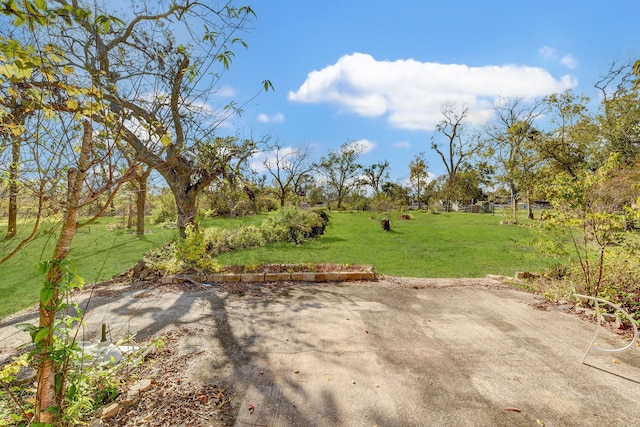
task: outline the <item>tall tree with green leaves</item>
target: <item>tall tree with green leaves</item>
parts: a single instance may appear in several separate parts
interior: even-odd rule
[[[517,222],[517,210],[518,200],[524,195],[528,199],[532,191],[535,173],[540,162],[536,149],[542,135],[534,125],[535,120],[542,114],[541,104],[537,102],[526,103],[522,98],[515,98],[498,104],[495,109],[496,113],[495,119],[485,127],[485,137],[481,154],[496,164],[498,172],[498,179],[506,185],[511,195],[513,221]],[[528,203],[529,208],[532,203]]]
[[[619,153],[624,161],[632,165],[640,154],[640,60],[619,65],[614,63],[607,74],[595,85],[601,92],[602,99],[601,104],[601,110],[597,118],[601,134],[605,141],[603,156],[605,157],[610,153]]]
[[[418,209],[422,209],[422,204],[425,190],[427,186],[429,175],[427,163],[425,159],[425,153],[421,152],[410,162],[409,167],[410,172],[409,177],[409,181],[410,181],[414,191],[415,197],[418,203]]]
[[[545,164],[550,174],[565,172],[571,176],[576,177],[585,166],[591,166],[599,148],[600,139],[598,127],[588,108],[589,98],[583,95],[576,95],[570,89],[560,94],[553,94],[545,97],[543,101],[546,108],[546,113],[549,119],[551,130],[544,138],[539,138],[537,146],[538,155]]]
[[[199,155],[201,151],[211,152],[221,140],[239,142],[231,151],[239,153],[246,139],[222,133],[220,125],[233,115],[242,113],[242,106],[232,102],[217,106],[216,95],[220,88],[220,79],[230,67],[237,48],[248,47],[240,36],[256,16],[250,6],[237,6],[229,1],[213,6],[200,2],[181,0],[169,3],[144,1],[122,16],[121,25],[104,32],[100,29],[104,23],[89,15],[74,16],[67,26],[48,30],[47,37],[64,50],[70,64],[77,64],[76,71],[80,86],[85,89],[102,88],[100,96],[109,106],[109,127],[117,139],[124,142],[136,152],[137,158],[155,169],[165,180],[175,197],[178,210],[178,227],[183,237],[187,224],[195,221],[197,210],[196,197],[215,179],[225,172],[216,161],[207,163],[208,157]],[[94,4],[73,0],[50,0],[63,8]],[[271,89],[271,83],[265,79],[256,90],[256,94]],[[68,109],[74,106],[62,99]],[[103,120],[100,115],[93,120]]]
[[[7,114],[6,104],[0,105],[0,124],[2,131],[20,135],[33,125],[30,141],[31,149],[22,151],[33,155],[30,160],[35,167],[29,180],[39,180],[39,206],[45,198],[56,199],[56,190],[61,189],[64,200],[60,231],[50,260],[41,264],[45,281],[40,293],[38,326],[29,326],[35,348],[34,359],[37,363],[37,386],[33,419],[25,412],[26,421],[33,425],[62,425],[65,411],[74,399],[75,390],[67,384],[69,355],[73,350],[73,344],[64,341],[58,328],[58,316],[67,304],[65,297],[74,288],[82,285],[82,281],[66,258],[73,238],[80,223],[78,214],[81,207],[96,200],[108,187],[115,190],[130,178],[127,173],[111,175],[106,182],[99,178],[98,169],[110,168],[114,144],[105,151],[95,150],[96,133],[108,131],[111,118],[99,95],[100,87],[81,88],[74,78],[74,70],[60,47],[49,43],[46,35],[42,38],[41,27],[56,29],[90,17],[96,22],[101,22],[99,31],[109,32],[110,24],[117,21],[107,16],[94,14],[74,4],[50,8],[46,1],[23,2],[17,3],[11,0],[0,0],[0,11],[4,25],[9,21],[15,26],[24,25],[26,38],[16,39],[0,37],[0,85],[6,87],[18,83],[20,100],[29,108],[28,120],[16,120],[15,115]]]
[[[361,173],[362,165],[358,161],[363,149],[357,142],[343,143],[339,150],[330,151],[326,157],[322,157],[318,163],[317,168],[322,174],[326,180],[326,186],[336,202],[336,209],[342,209],[345,198],[359,185],[359,177]]]

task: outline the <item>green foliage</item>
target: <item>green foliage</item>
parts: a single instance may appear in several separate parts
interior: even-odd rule
[[[186,237],[177,241],[175,245],[175,260],[178,262],[177,269],[191,269],[217,271],[218,267],[214,260],[207,254],[205,236],[194,224],[188,224],[185,231]]]
[[[620,181],[611,179],[617,176],[619,169],[618,155],[610,157],[604,165],[594,172],[583,170],[571,176],[568,172],[557,174],[547,189],[549,199],[555,208],[547,215],[543,232],[554,237],[551,243],[547,244],[545,250],[552,254],[569,254],[574,261],[563,273],[562,280],[577,293],[606,298],[623,306],[631,313],[638,313],[638,273],[640,265],[637,261],[640,242],[634,233],[626,231],[624,201],[617,194],[621,186]],[[634,217],[637,213],[627,205],[626,214]],[[625,198],[632,189],[626,189]]]
[[[516,224],[518,223],[516,214],[518,213],[514,213],[513,209],[503,209],[502,214],[504,219],[502,220],[503,224]]]
[[[307,211],[291,207],[285,207],[276,211],[275,215],[265,221],[261,227],[265,236],[265,240],[270,243],[277,242],[287,242],[299,244],[307,239],[319,236],[323,233],[328,220],[326,212],[322,215],[316,211]]]
[[[316,208],[311,211],[315,213],[320,217],[322,224],[322,226],[325,227],[329,224],[330,220],[330,217],[328,211],[324,209],[320,208]],[[323,234],[324,230],[324,228],[323,227],[322,231],[323,232],[315,235]]]
[[[279,203],[277,199],[270,197],[265,196],[261,196],[256,198],[255,205],[255,212],[258,213],[276,211],[279,207]]]
[[[599,143],[599,130],[587,107],[589,100],[586,96],[574,94],[571,89],[559,94],[553,94],[545,97],[544,102],[547,107],[551,125],[556,127],[546,137],[537,139],[536,146],[538,156],[550,165],[551,173],[565,172],[573,177],[577,176],[583,168],[591,163],[593,155]]]
[[[377,212],[381,212],[398,211],[402,210],[406,207],[406,203],[404,201],[400,201],[394,200],[385,194],[381,194],[372,199],[370,207],[373,211]]]
[[[20,420],[25,420],[30,418],[33,413],[33,405],[28,399],[32,396],[34,389],[30,386],[20,386],[17,381],[22,370],[26,369],[29,365],[29,354],[24,353],[21,355],[13,358],[12,362],[5,364],[0,371],[0,426],[11,425],[19,425]]]
[[[257,225],[249,224],[234,228],[208,227],[202,232],[198,231],[193,227],[187,227],[187,237],[176,242],[173,251],[168,248],[153,251],[144,258],[154,267],[165,271],[174,273],[186,268],[211,271],[217,271],[221,268],[214,258],[221,253],[237,250],[263,246],[270,243],[285,242],[299,244],[306,240],[321,235],[329,221],[327,213],[322,210],[309,211],[291,207],[283,207]]]
[[[605,260],[607,268],[604,273],[603,281],[606,285],[600,290],[600,296],[619,305],[629,313],[635,320],[640,322],[640,285],[640,262],[638,246],[632,248],[628,247],[622,250],[616,252],[608,253]]]
[[[322,234],[329,220],[327,213],[322,210],[307,211],[292,207],[284,207],[275,212],[272,216],[268,217],[258,226],[248,225],[235,229],[227,230],[214,227],[205,230],[207,252],[214,256],[223,252],[260,246],[270,243],[281,242],[287,242],[298,244],[309,238],[317,237]]]
[[[151,220],[152,223],[157,225],[161,224],[174,223],[177,219],[177,211],[175,199],[169,191],[163,191],[161,194],[153,198],[154,207],[152,211]]]
[[[362,169],[362,165],[357,162],[364,148],[355,142],[350,143],[344,143],[338,150],[332,151],[325,157],[321,158],[317,168],[327,179],[326,188],[336,202],[336,209],[341,209],[344,200],[354,189],[358,184],[358,178]]]
[[[76,261],[76,266],[90,282],[109,279],[133,266],[150,249],[164,244],[176,234],[176,230],[169,230],[153,226],[147,226],[149,232],[142,237],[120,230],[108,230],[106,226],[119,220],[105,217],[90,226],[81,228],[74,238],[71,248],[71,255]],[[52,220],[42,223],[38,236],[12,258],[0,266],[0,273],[2,277],[0,284],[0,318],[33,305],[39,301],[41,283],[39,279],[38,261],[44,253],[51,253],[59,225]],[[32,224],[28,220],[18,226],[18,238],[23,238]]]
[[[575,255],[582,274],[582,283],[580,290],[592,296],[597,296],[602,285],[606,268],[606,260],[610,251],[620,251],[620,245],[626,238],[624,231],[624,218],[618,210],[618,206],[611,204],[605,189],[609,172],[616,167],[617,157],[613,155],[608,162],[594,173],[590,171],[582,171],[574,176],[566,172],[558,174],[548,188],[549,199],[556,208],[548,216],[548,222],[563,227],[568,236],[568,241]]]
[[[41,272],[45,275],[53,268],[60,268],[61,276],[58,298],[52,298],[48,293],[43,297],[46,304],[55,304],[55,310],[58,314],[54,323],[50,329],[28,324],[19,325],[20,329],[30,332],[34,346],[31,352],[19,356],[0,370],[0,425],[25,425],[32,418],[35,387],[16,387],[16,382],[19,371],[37,363],[36,356],[41,358],[44,353],[54,364],[56,393],[61,397],[59,410],[61,426],[74,426],[88,420],[95,409],[113,401],[119,394],[123,384],[117,373],[119,368],[133,364],[146,349],[142,348],[117,365],[95,359],[76,340],[77,328],[83,326],[83,314],[78,304],[71,302],[71,292],[83,286],[84,280],[78,275],[74,264],[65,259],[57,262],[41,262]],[[45,344],[44,337],[49,337],[50,341]]]
[[[422,209],[423,194],[428,182],[429,175],[427,163],[425,159],[425,153],[421,152],[410,162],[409,167],[410,172],[409,179],[413,188],[415,197],[418,203],[418,209]]]

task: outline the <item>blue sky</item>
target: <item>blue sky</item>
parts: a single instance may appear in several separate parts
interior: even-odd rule
[[[490,119],[492,105],[498,96],[541,96],[570,89],[597,99],[594,83],[609,69],[611,62],[640,58],[640,0],[526,1],[491,1],[469,0],[448,1],[314,0],[257,0],[251,5],[258,15],[252,31],[244,36],[250,49],[236,51],[236,57],[221,83],[236,102],[242,103],[258,92],[262,80],[269,78],[276,90],[262,94],[244,107],[244,115],[230,121],[239,132],[256,136],[269,135],[283,146],[310,146],[316,159],[348,141],[361,141],[368,149],[360,158],[365,166],[385,159],[390,162],[393,181],[407,178],[409,161],[424,150],[432,174],[441,175],[445,169],[430,147],[434,125],[440,118],[440,106],[445,102],[469,106],[473,124],[479,126]]]

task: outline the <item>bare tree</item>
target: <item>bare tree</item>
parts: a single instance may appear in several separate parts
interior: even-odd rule
[[[383,181],[389,179],[389,163],[386,159],[384,162],[380,161],[369,166],[363,167],[361,180],[362,184],[371,187],[374,192],[374,197],[376,197],[380,194]]]
[[[286,200],[293,194],[300,190],[302,185],[314,169],[314,165],[310,160],[310,153],[308,147],[301,148],[283,147],[277,143],[267,147],[266,156],[262,164],[271,177],[272,184],[281,206],[285,206]]]
[[[452,199],[457,192],[458,181],[457,176],[463,167],[467,166],[469,161],[478,151],[478,146],[477,142],[469,138],[464,137],[464,129],[465,121],[468,115],[468,109],[465,105],[458,114],[455,105],[449,104],[444,104],[441,108],[443,118],[436,126],[436,132],[444,136],[444,142],[442,146],[432,137],[431,148],[439,155],[447,172],[446,182],[444,186],[445,190],[446,207],[449,209],[451,205]]]

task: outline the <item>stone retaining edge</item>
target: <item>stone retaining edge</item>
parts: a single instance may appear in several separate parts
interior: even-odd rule
[[[252,283],[295,282],[337,282],[360,281],[377,281],[377,274],[372,271],[349,271],[347,272],[294,272],[264,273],[217,274],[210,274],[206,275],[206,282],[213,283],[231,283],[235,282]],[[179,276],[168,276],[161,278],[161,284],[165,285],[170,284],[178,283],[185,280],[193,282],[198,281],[195,277],[181,275]]]

